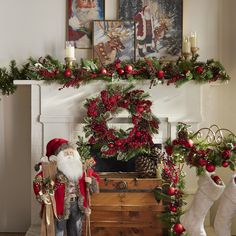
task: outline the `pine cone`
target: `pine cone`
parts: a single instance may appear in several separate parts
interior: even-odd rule
[[[178,132],[178,138],[180,139],[184,139],[184,140],[188,138],[188,133],[186,129],[182,129],[182,130]]]
[[[156,177],[156,165],[155,161],[150,158],[150,156],[144,155],[136,157],[135,164],[135,168],[136,172],[138,172],[139,177],[146,178],[151,178]]]

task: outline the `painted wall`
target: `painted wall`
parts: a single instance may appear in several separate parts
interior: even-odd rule
[[[0,182],[1,186],[0,203],[0,232],[13,231],[18,232],[27,230],[30,223],[30,191],[29,187],[30,173],[28,173],[30,156],[30,92],[29,88],[21,87],[14,96],[4,97],[0,100]],[[14,58],[19,63],[24,62],[27,57],[38,57],[50,54],[63,61],[64,56],[66,8],[66,1],[50,0],[33,1],[27,0],[15,1],[0,1],[0,27],[1,31],[0,44],[0,66],[7,66],[10,60]],[[199,43],[201,59],[211,58],[213,57],[217,59],[221,57],[231,75],[235,74],[234,63],[236,54],[231,51],[234,46],[236,30],[230,29],[229,22],[234,22],[232,11],[235,1],[231,0],[219,1],[221,0],[184,0],[184,30],[187,34],[191,31],[197,31],[199,36]],[[214,123],[227,127],[235,131],[233,108],[233,91],[236,85],[234,81],[227,86],[213,86],[205,85],[203,89],[202,99],[203,109],[204,126]],[[117,0],[106,0],[106,19],[116,19],[117,6]],[[77,50],[77,57],[91,57],[91,51],[83,50]],[[230,110],[224,105],[229,104]]]
[[[236,0],[227,0],[220,3],[220,25],[219,23],[220,31],[219,39],[220,41],[220,58],[226,69],[231,76],[231,80],[229,84],[219,88],[218,99],[218,113],[217,122],[220,126],[229,128],[231,130],[236,134],[236,114],[235,110],[236,90],[236,83],[235,79],[236,75],[236,30],[232,23],[236,21],[235,9],[236,9]],[[227,185],[230,180],[232,173],[231,171],[225,169],[221,169],[216,172],[221,176],[225,183]],[[214,217],[217,209],[218,202],[216,202],[212,210],[212,215],[211,219],[213,224]],[[235,216],[232,225],[232,234],[235,235],[236,233],[236,218]]]

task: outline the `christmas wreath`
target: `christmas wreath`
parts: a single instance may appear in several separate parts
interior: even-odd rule
[[[119,160],[127,161],[141,152],[149,152],[150,148],[153,144],[152,137],[153,134],[158,133],[159,123],[158,119],[152,114],[151,110],[152,102],[148,100],[149,94],[144,92],[143,90],[133,90],[134,86],[122,87],[118,85],[113,85],[104,90],[96,97],[91,99],[87,99],[85,106],[87,109],[87,116],[84,120],[86,124],[84,128],[85,134],[89,139],[88,142],[99,149],[103,158],[115,157]],[[133,125],[133,127],[126,130],[120,129],[116,129],[113,127],[109,128],[107,122],[112,119],[113,116],[121,112],[124,108],[129,112],[131,121]]]

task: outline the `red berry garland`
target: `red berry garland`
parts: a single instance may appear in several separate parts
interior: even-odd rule
[[[118,86],[109,86],[108,89],[101,91],[100,95],[92,99],[88,99],[85,105],[87,109],[87,116],[85,119],[86,125],[84,129],[87,137],[89,137],[89,143],[99,147],[102,157],[115,157],[120,160],[128,160],[138,154],[139,151],[143,151],[145,149],[149,149],[152,144],[152,135],[158,132],[159,122],[157,118],[152,114],[151,110],[152,102],[146,99],[149,95],[142,90],[132,90],[134,86],[124,87]],[[133,127],[127,130],[108,128],[107,121],[111,119],[113,115],[119,113],[122,109],[126,109],[130,114]]]

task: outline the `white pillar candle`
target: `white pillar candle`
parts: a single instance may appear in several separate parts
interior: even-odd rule
[[[192,31],[191,34],[190,39],[191,47],[197,47],[197,36],[196,32],[193,33]]]
[[[182,48],[183,53],[191,53],[191,45],[188,37],[185,37],[183,43],[183,50]]]
[[[72,43],[66,42],[66,57],[73,58],[74,60],[75,56],[75,49],[73,45],[70,44]]]

